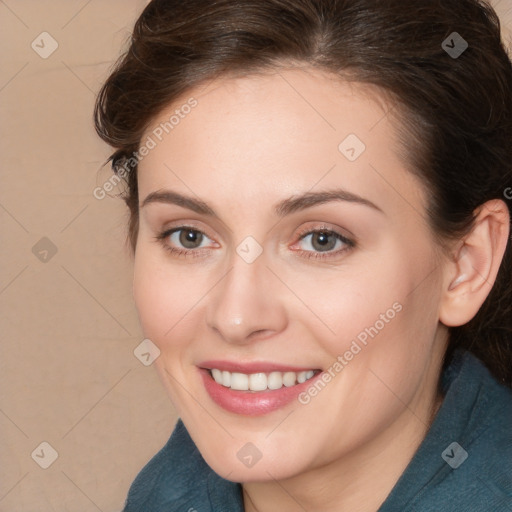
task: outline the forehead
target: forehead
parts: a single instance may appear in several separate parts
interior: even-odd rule
[[[221,204],[249,203],[257,198],[259,202],[276,201],[283,197],[313,189],[342,186],[355,193],[375,198],[397,200],[399,195],[414,196],[421,202],[421,186],[398,157],[396,131],[390,115],[391,105],[377,88],[357,83],[350,83],[323,72],[309,69],[283,69],[270,73],[240,77],[222,78],[192,89],[159,113],[150,124],[141,141],[152,139],[155,145],[139,165],[139,187],[141,201],[148,193],[161,188],[171,188],[184,193],[207,197]]]

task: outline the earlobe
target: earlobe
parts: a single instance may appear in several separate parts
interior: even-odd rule
[[[477,212],[473,226],[470,232],[460,243],[452,261],[446,264],[446,274],[445,287],[440,306],[440,321],[447,326],[458,326],[466,324],[475,316],[487,297],[495,282],[508,240],[510,224],[510,217],[506,204],[500,200],[492,200],[482,205]]]

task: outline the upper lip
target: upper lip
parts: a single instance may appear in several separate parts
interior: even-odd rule
[[[196,366],[206,369],[218,369],[222,371],[236,372],[248,374],[259,373],[269,373],[274,371],[285,372],[298,372],[318,369],[313,366],[301,367],[276,363],[272,362],[262,361],[244,362],[246,363],[223,360],[208,360],[200,363]]]

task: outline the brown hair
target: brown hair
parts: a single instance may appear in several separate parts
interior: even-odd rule
[[[133,157],[149,124],[160,111],[189,90],[207,80],[234,73],[244,74],[278,68],[286,63],[306,64],[338,75],[343,79],[374,85],[393,98],[401,117],[401,138],[411,170],[421,178],[429,194],[428,217],[434,233],[444,240],[462,237],[471,227],[475,210],[489,199],[503,198],[511,179],[512,163],[512,65],[501,39],[499,19],[491,6],[482,0],[428,0],[409,2],[401,0],[186,0],[151,0],[136,22],[128,50],[121,57],[98,95],[95,110],[96,129],[101,138],[116,149],[110,158],[114,172],[121,175],[128,185],[124,198],[130,210],[129,240],[134,251],[138,230],[137,160]],[[468,349],[483,361],[498,380],[512,386],[512,262],[510,239],[496,282],[480,311],[468,324],[450,330],[450,342],[445,361],[446,366],[457,346]],[[449,53],[461,41],[453,32],[459,33],[469,46],[460,56]]]

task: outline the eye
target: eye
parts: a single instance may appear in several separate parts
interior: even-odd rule
[[[172,253],[179,255],[189,255],[198,256],[209,250],[205,247],[209,245],[208,242],[213,242],[205,233],[191,226],[180,226],[161,232],[156,238],[163,246],[167,250]]]
[[[171,232],[169,237],[170,241],[174,244],[178,244],[182,245],[185,249],[196,249],[200,247],[202,242],[208,238],[203,233],[197,230],[189,228],[180,228]]]
[[[308,258],[324,258],[337,256],[355,246],[354,242],[341,234],[335,231],[328,229],[319,229],[315,230],[309,230],[301,234],[299,240],[296,245],[303,246],[298,250]]]

